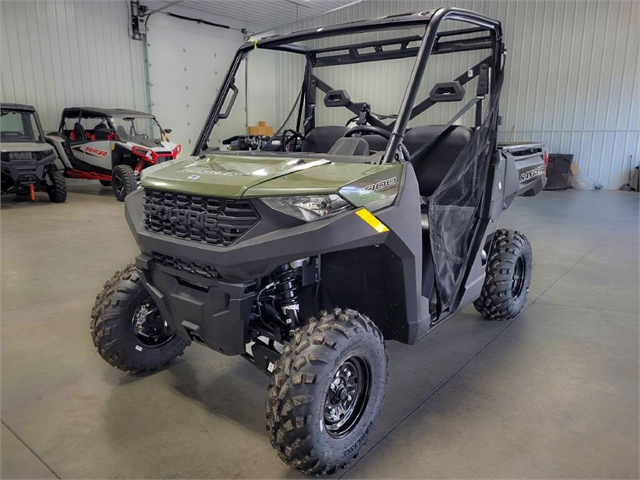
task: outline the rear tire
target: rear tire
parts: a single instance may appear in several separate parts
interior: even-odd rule
[[[485,282],[480,296],[474,303],[475,308],[487,319],[496,320],[505,320],[517,317],[524,307],[531,282],[532,272],[532,251],[531,246],[527,238],[517,231],[500,229],[496,231],[492,244],[487,267]]]
[[[118,272],[105,284],[101,293],[97,295],[95,304],[91,313],[91,335],[98,352],[107,363],[121,370],[133,373],[145,373],[154,371],[164,366],[183,353],[184,349],[189,345],[189,341],[175,334],[167,328],[149,295],[141,283],[138,272],[134,265],[130,264],[123,270]],[[153,321],[146,326],[146,333],[140,326]],[[142,325],[138,320],[143,319]]]
[[[65,202],[67,197],[66,182],[63,174],[59,171],[55,165],[51,165],[47,174],[50,183],[47,186],[47,191],[50,201],[54,203],[61,203]]]
[[[387,360],[383,337],[380,331],[369,318],[353,310],[336,309],[330,313],[326,313],[318,320],[311,318],[307,325],[296,330],[292,341],[286,344],[281,358],[276,364],[270,381],[267,405],[266,426],[272,444],[281,459],[292,468],[306,475],[331,474],[351,461],[367,441],[382,405],[387,379]]]
[[[137,182],[134,170],[129,165],[117,165],[112,172],[112,179],[111,183],[116,199],[123,202],[127,195],[128,195],[137,189]]]
[[[100,184],[103,186],[108,187],[112,185],[112,183],[111,181],[99,180]]]

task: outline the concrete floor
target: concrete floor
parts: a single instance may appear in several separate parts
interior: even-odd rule
[[[390,371],[387,398],[375,431],[358,461],[340,475],[346,478],[638,478],[639,372],[639,195],[626,191],[544,192],[534,199],[518,198],[501,220],[501,226],[522,230],[533,244],[535,271],[528,306],[518,319],[505,323],[484,321],[470,308],[413,347],[389,343]],[[171,367],[151,377],[126,375],[108,366],[95,352],[89,333],[89,313],[95,296],[113,272],[132,260],[137,251],[123,216],[123,208],[106,188],[82,183],[71,186],[67,204],[53,206],[43,196],[34,204],[3,197],[1,217],[2,303],[1,360],[2,478],[291,478],[297,476],[276,457],[265,434],[263,407],[268,379],[242,359],[225,357],[194,345]]]

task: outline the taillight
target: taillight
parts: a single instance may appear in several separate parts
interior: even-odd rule
[[[545,171],[546,172],[548,168],[549,156],[548,152],[545,151],[543,156]]]
[[[173,154],[174,158],[178,158],[177,157],[181,152],[182,149],[181,144],[178,144],[174,150],[173,149]]]

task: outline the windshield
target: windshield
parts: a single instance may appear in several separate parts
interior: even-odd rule
[[[153,118],[141,117],[143,118],[131,117],[113,117],[112,121],[116,129],[118,135],[122,141],[130,141],[136,143],[145,143],[141,140],[149,140],[157,143],[163,141],[168,141],[164,132],[158,122]]]
[[[44,142],[42,133],[38,127],[34,113],[30,112],[10,110],[2,110],[0,120],[0,142]]]

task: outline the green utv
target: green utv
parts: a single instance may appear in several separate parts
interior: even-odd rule
[[[284,463],[305,474],[330,474],[353,459],[368,439],[383,402],[387,373],[386,340],[413,344],[472,302],[485,318],[501,320],[517,317],[524,305],[532,274],[532,247],[520,232],[495,229],[500,215],[518,195],[535,196],[546,182],[543,144],[497,145],[499,101],[506,53],[500,21],[458,8],[442,8],[250,40],[238,50],[195,146],[192,157],[147,169],[140,189],[126,197],[126,218],[142,254],[107,282],[92,311],[91,331],[96,348],[109,364],[128,372],[149,372],[164,366],[195,341],[223,354],[243,356],[271,377],[266,405],[266,428],[273,446]],[[264,51],[278,61],[289,55],[302,68],[300,93],[288,91],[294,105],[280,132],[256,151],[223,151],[208,144],[233,134],[219,121],[232,118],[231,128],[245,125],[245,113],[238,87],[245,85],[245,58]],[[395,98],[400,104],[397,115],[373,112],[372,102],[351,100],[350,94],[327,83],[340,81],[361,99],[374,88],[360,84],[383,61],[393,62],[395,76],[406,71],[399,96],[386,93],[380,102]],[[437,76],[429,66],[445,53],[455,57],[461,75],[450,81],[424,84]],[[428,125],[436,106],[453,113],[463,105],[446,124]]]

